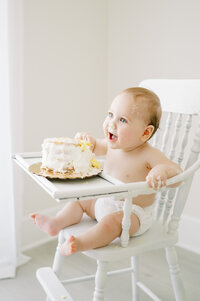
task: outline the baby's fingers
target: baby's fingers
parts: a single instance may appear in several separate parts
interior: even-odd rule
[[[147,185],[151,188],[155,189],[155,186],[157,186],[155,182],[156,182],[155,179],[155,177],[153,176],[147,176],[146,179]]]
[[[159,190],[166,185],[166,181],[162,179],[161,178],[160,176],[156,177],[157,176],[150,176],[152,175],[146,177],[147,185],[152,188],[156,190]]]
[[[75,137],[76,139],[85,140],[89,140],[88,134],[84,132],[80,132],[76,133]]]
[[[82,138],[84,134],[85,133],[79,132],[77,132],[75,136],[76,139],[82,139]]]

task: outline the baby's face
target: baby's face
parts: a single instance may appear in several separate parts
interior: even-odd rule
[[[111,148],[116,149],[121,149],[125,151],[129,151],[135,149],[143,143],[142,136],[144,132],[147,125],[141,117],[141,108],[134,100],[132,96],[126,93],[122,93],[117,96],[113,101],[111,105],[106,118],[103,125],[105,135]]]

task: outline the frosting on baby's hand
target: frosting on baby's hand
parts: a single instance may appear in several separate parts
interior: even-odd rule
[[[92,151],[94,150],[96,143],[96,139],[94,138],[89,134],[85,132],[77,132],[75,136],[76,139],[83,140],[89,143],[88,145],[89,145]]]
[[[147,175],[146,180],[148,186],[156,190],[159,190],[165,186],[166,186],[166,179],[164,178],[162,179],[160,175],[156,177],[155,175]]]

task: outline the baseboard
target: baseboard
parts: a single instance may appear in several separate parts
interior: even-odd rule
[[[179,229],[179,241],[177,245],[178,246],[187,250],[195,253],[200,254],[200,241],[198,238],[198,236],[200,232],[200,219],[191,216],[185,215],[184,214],[181,218]]]
[[[46,234],[39,229],[38,228],[29,217],[30,216],[24,216],[23,220],[22,221],[22,236],[21,251],[23,252],[53,240],[58,237],[51,237]],[[55,216],[58,211],[63,207],[63,203],[54,207],[43,210],[38,213],[44,214],[50,216]]]

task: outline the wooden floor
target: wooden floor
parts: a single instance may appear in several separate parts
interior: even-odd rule
[[[18,268],[16,279],[6,279],[0,281],[0,300],[5,301],[45,301],[45,296],[43,291],[35,276],[36,269],[42,266],[51,266],[56,244],[56,240],[25,253],[33,258],[28,263]],[[146,253],[140,257],[141,269],[141,280],[153,290],[164,301],[171,301],[175,300],[173,294],[170,281],[167,264],[166,264],[164,251],[162,250],[152,253]],[[179,260],[183,279],[187,293],[187,301],[196,301],[200,300],[200,257],[184,250],[178,249]],[[108,277],[106,289],[106,296],[105,301],[127,301],[131,300],[131,289],[130,274]],[[81,254],[76,254],[67,258],[65,264],[63,271],[68,278],[75,277],[87,274],[95,273],[96,269],[96,262],[88,258]],[[94,284],[93,280],[84,283],[72,284],[67,286],[69,292],[76,301],[88,301],[92,300]],[[119,264],[112,264],[109,269],[116,269],[130,265],[126,260]],[[140,301],[149,301],[150,298],[141,292],[140,297]]]

